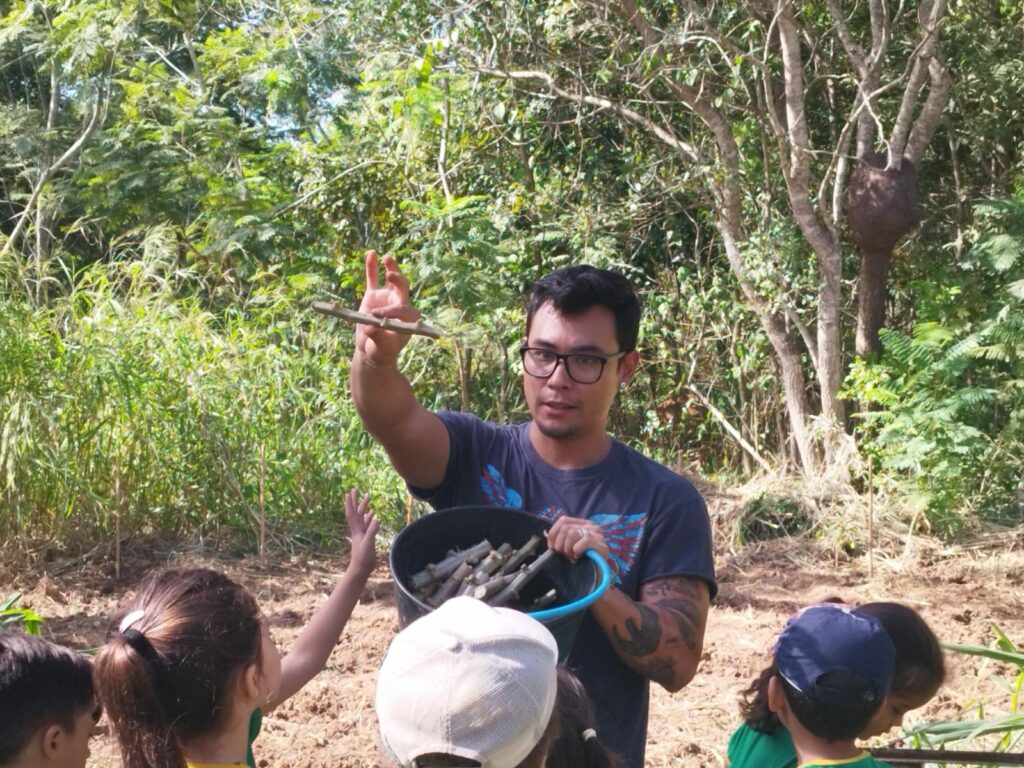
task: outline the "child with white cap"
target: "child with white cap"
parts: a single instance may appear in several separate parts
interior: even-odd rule
[[[519,611],[492,607],[470,597],[457,597],[409,625],[394,638],[382,665],[377,684],[376,707],[383,744],[395,764],[407,768],[478,766],[485,768],[541,768],[557,727],[552,717],[556,701],[558,648],[552,635],[543,625]]]

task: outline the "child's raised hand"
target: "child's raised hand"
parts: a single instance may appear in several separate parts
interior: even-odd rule
[[[356,490],[352,489],[345,495],[345,509],[351,547],[349,570],[368,576],[373,570],[376,564],[375,538],[380,526],[380,522],[369,508],[369,495],[363,495],[360,499]]]

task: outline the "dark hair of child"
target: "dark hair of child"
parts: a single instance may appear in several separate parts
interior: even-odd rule
[[[906,606],[891,602],[875,602],[858,607],[856,611],[871,615],[880,622],[891,640],[895,651],[895,667],[890,693],[915,697],[924,696],[935,691],[945,679],[945,668],[941,646],[936,636],[916,611]],[[780,725],[778,718],[768,707],[768,681],[777,674],[774,661],[742,693],[741,712],[747,725],[754,730],[765,733],[773,733]],[[792,707],[793,698],[789,694],[801,695],[782,681]],[[810,728],[798,714],[798,719],[813,732]],[[839,736],[831,738],[851,738],[860,732],[849,737]]]
[[[817,683],[814,698],[807,696],[781,678],[782,688],[792,714],[809,732],[828,741],[856,739],[867,726],[872,717],[881,705],[881,701],[875,696],[873,683],[867,677],[843,671],[834,671],[821,676]],[[827,707],[823,705],[827,695]]]
[[[889,636],[895,651],[895,666],[891,692],[915,698],[932,695],[945,680],[946,673],[942,646],[933,632],[916,611],[902,604],[891,602],[874,602],[859,606],[856,611],[873,616],[881,623]]]
[[[560,732],[548,750],[545,768],[621,768],[625,765],[621,758],[601,741],[596,730],[596,717],[592,701],[577,677],[563,668],[558,669],[556,711]]]
[[[74,731],[76,719],[95,703],[91,664],[80,653],[36,637],[17,632],[0,633],[0,765],[11,763],[41,728],[53,724],[59,725],[69,731]]]
[[[217,731],[230,713],[232,685],[239,671],[260,661],[261,641],[260,612],[255,600],[244,588],[222,574],[206,569],[165,570],[146,581],[127,610],[128,624],[123,631],[115,623],[108,636],[108,642],[95,661],[95,675],[98,692],[120,744],[124,768],[186,768],[181,743]]]

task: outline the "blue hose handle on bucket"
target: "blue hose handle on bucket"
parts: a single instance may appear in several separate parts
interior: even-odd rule
[[[584,554],[596,564],[601,575],[600,582],[593,592],[571,603],[551,608],[527,613],[531,617],[539,621],[560,618],[583,610],[600,598],[609,588],[611,581],[611,572],[606,560],[593,549],[588,549]]]

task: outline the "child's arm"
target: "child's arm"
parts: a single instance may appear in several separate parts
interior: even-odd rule
[[[350,534],[351,552],[349,565],[328,599],[313,615],[282,661],[280,683],[277,690],[264,711],[269,711],[296,693],[311,679],[323,669],[357,602],[376,562],[375,539],[380,524],[372,511],[368,511],[369,497],[358,498],[354,489],[345,496],[345,510]]]

